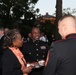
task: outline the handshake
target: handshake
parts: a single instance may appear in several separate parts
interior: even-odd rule
[[[39,68],[45,65],[45,61],[43,60],[39,60],[41,61],[31,63],[27,63],[26,67],[27,65],[27,67],[32,66],[34,68]]]

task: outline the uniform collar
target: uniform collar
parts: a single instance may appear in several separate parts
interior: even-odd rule
[[[36,40],[36,41],[31,38],[30,37],[30,41],[33,42],[39,42],[41,40]]]
[[[67,38],[76,38],[76,33],[72,33],[74,34],[70,34],[65,37]]]

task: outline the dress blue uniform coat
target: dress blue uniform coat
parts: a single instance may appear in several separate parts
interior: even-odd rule
[[[47,53],[48,51],[48,47],[47,43],[44,42],[39,40],[37,41],[33,41],[31,38],[29,41],[25,42],[22,49],[22,53],[23,53],[27,63],[30,62],[28,63],[37,62],[40,60],[46,60]],[[31,75],[42,75],[43,67],[41,68],[35,69],[34,68],[30,74]]]
[[[44,68],[43,75],[76,75],[76,34],[71,34],[67,36],[65,40],[61,40],[54,43],[51,47],[50,51],[50,55],[49,58],[48,56],[49,60],[46,67]]]

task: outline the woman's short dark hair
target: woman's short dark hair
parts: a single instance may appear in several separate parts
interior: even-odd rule
[[[13,29],[9,30],[9,32],[5,35],[4,39],[4,43],[3,48],[11,47],[12,46],[13,48],[13,41],[15,41],[18,33],[19,34],[20,34],[19,30],[15,29]]]

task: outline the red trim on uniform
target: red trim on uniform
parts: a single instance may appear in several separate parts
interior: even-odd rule
[[[56,42],[60,42],[65,40],[67,39],[63,39],[55,41]]]
[[[50,57],[50,51],[48,51],[47,57],[45,62],[45,66],[46,66]]]
[[[76,36],[70,36],[67,38],[76,38]]]

